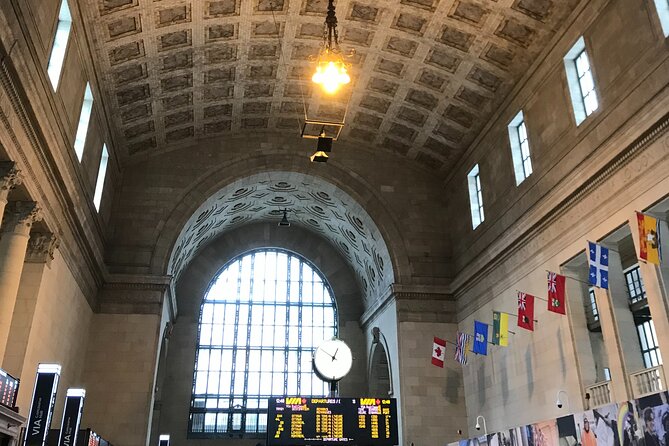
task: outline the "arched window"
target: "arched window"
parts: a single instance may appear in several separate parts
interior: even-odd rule
[[[314,375],[311,363],[312,351],[320,342],[337,334],[336,306],[329,286],[321,275],[306,259],[289,252],[265,248],[245,254],[228,263],[211,282],[201,307],[189,425],[189,437],[203,437],[237,435],[251,436],[266,432],[267,420],[267,399],[272,396],[294,395],[307,396],[325,396],[328,391],[327,386]]]

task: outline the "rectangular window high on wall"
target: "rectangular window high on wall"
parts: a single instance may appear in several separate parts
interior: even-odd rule
[[[664,36],[669,38],[669,0],[654,0],[656,8],[660,21]]]
[[[54,41],[49,59],[47,70],[53,89],[57,90],[58,85],[62,69],[72,24],[72,20],[67,0],[62,0],[59,12],[58,21]]]
[[[86,86],[84,98],[82,105],[74,146],[75,152],[79,161],[81,162],[85,145],[92,109],[93,102],[93,98],[89,82]]]
[[[103,145],[102,153],[99,166],[94,195],[93,201],[94,201],[95,208],[99,211],[103,192],[109,156],[107,150],[106,145]]]
[[[532,167],[529,142],[524,116],[521,110],[508,125],[508,130],[513,160],[516,185],[522,183],[532,172]]]
[[[480,225],[484,220],[484,215],[481,184],[478,164],[471,169],[467,176],[472,220],[472,225],[474,229]]]
[[[583,37],[580,37],[564,58],[565,67],[567,76],[568,85],[576,122],[578,126],[599,107],[595,84],[590,62]]]

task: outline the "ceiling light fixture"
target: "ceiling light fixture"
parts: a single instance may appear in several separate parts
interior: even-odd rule
[[[332,146],[333,138],[326,137],[324,128],[323,128],[318,138],[318,140],[316,152],[312,155],[310,157],[311,162],[327,162],[329,157],[327,154],[332,151]]]
[[[347,71],[347,65],[344,60],[340,50],[338,41],[337,20],[335,12],[335,8],[333,0],[329,0],[328,6],[328,10],[325,23],[323,43],[318,55],[316,71],[311,78],[313,82],[320,85],[327,94],[334,94],[341,86],[349,83],[351,79]]]
[[[289,227],[290,225],[290,223],[287,217],[288,209],[284,209],[283,212],[283,216],[281,220],[278,224],[278,226],[283,227]]]

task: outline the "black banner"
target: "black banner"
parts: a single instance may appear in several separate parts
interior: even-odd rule
[[[24,446],[44,446],[50,425],[59,377],[59,367],[57,372],[54,370],[44,371],[40,371],[41,364],[38,369],[28,424],[26,428],[26,432]]]
[[[75,446],[82,413],[84,400],[84,392],[79,389],[70,389],[66,398],[59,438],[58,442],[58,446]],[[72,390],[77,390],[77,392],[72,392]]]

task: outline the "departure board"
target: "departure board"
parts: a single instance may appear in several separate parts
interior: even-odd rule
[[[14,408],[16,401],[16,397],[18,389],[19,381],[8,374],[4,370],[0,369],[0,405],[3,405],[7,407]]]
[[[284,398],[270,398],[268,410],[268,446],[333,445],[382,446],[398,445],[397,412],[396,399],[358,398],[318,398],[286,397]]]

